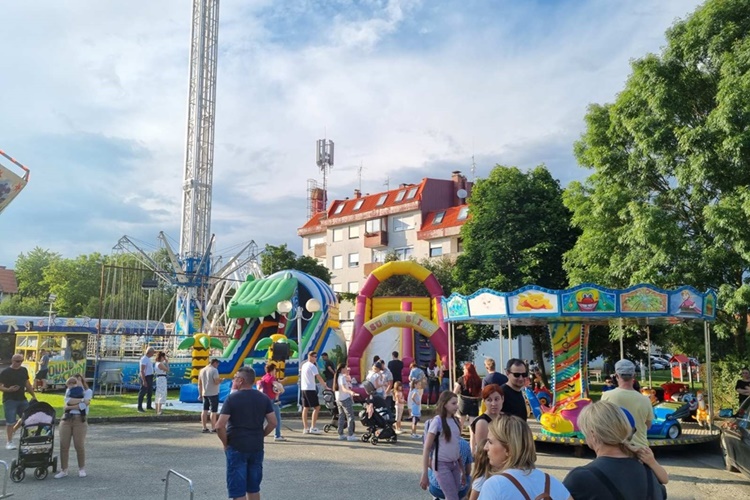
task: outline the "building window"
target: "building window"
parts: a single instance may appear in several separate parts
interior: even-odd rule
[[[355,281],[356,282],[348,282],[348,292],[351,293],[358,293],[359,291],[359,282]]]
[[[373,219],[366,221],[366,233],[377,233],[381,231],[381,219]]]
[[[355,313],[357,313],[353,310],[351,310],[347,312],[347,319],[352,320],[356,319],[355,318]]]
[[[439,211],[435,216],[432,223],[433,225],[437,225],[441,223],[442,222],[445,215],[445,211]]]
[[[357,200],[353,208],[353,211],[358,211],[361,207],[364,201],[364,199],[361,199]]]
[[[343,256],[341,255],[336,255],[332,257],[332,269],[342,269],[343,267]]]
[[[429,252],[430,257],[434,257],[441,256],[443,253],[443,247],[442,243],[430,243],[430,247]]]
[[[332,232],[332,241],[334,242],[338,242],[343,240],[343,229],[339,228],[340,229],[333,229]]]
[[[308,249],[312,249],[313,248],[318,244],[325,243],[326,239],[325,236],[316,236],[318,237],[313,237],[308,239]]]
[[[401,248],[397,248],[393,250],[394,254],[397,256],[398,260],[407,260],[413,256],[413,247],[403,247]]]
[[[359,238],[359,227],[360,226],[357,225],[353,226],[349,226],[348,231],[349,235],[349,239],[354,239]]]
[[[385,262],[385,261],[387,254],[385,251],[381,250],[372,250],[372,258],[371,262],[376,263],[381,263]]]
[[[458,238],[457,241],[457,251],[458,253],[462,253],[463,251],[463,240],[462,238]]]
[[[338,204],[334,212],[334,214],[339,214],[342,212],[345,205],[345,202],[342,202]]]
[[[380,206],[384,204],[387,199],[388,195],[387,193],[380,196],[376,204],[376,206]]]
[[[402,201],[406,192],[405,190],[401,190],[403,191],[399,191],[396,197],[395,202],[399,202]]]
[[[339,283],[335,283],[331,285],[331,286],[334,293],[340,293],[343,291],[342,284]]]
[[[359,253],[350,253],[348,256],[348,263],[349,267],[358,267],[359,265]]]
[[[414,228],[413,225],[413,216],[393,216],[393,230],[394,232],[410,230]]]
[[[466,219],[468,215],[469,209],[468,205],[464,205],[466,206],[462,206],[457,217],[457,220],[464,220]]]
[[[406,198],[409,199],[413,199],[415,196],[418,190],[418,187],[414,187],[409,190],[407,195]]]

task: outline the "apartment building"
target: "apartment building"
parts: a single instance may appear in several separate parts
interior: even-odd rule
[[[450,180],[425,178],[419,184],[403,184],[396,189],[374,194],[363,194],[356,189],[352,198],[332,201],[326,211],[314,214],[297,232],[303,241],[303,254],[317,259],[333,272],[331,283],[334,291],[356,293],[370,272],[382,264],[387,254],[394,252],[402,259],[449,256],[453,258],[463,250],[459,230],[468,218],[468,207],[466,200],[470,194],[472,185],[459,171],[454,171]],[[341,320],[354,319],[354,305],[343,303],[340,308]]]

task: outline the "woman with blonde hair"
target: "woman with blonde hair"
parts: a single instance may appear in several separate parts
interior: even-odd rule
[[[570,494],[560,481],[535,467],[536,457],[535,446],[532,433],[527,423],[516,416],[508,415],[497,419],[490,424],[488,437],[485,447],[493,474],[482,484],[479,500],[521,500],[540,497],[555,500],[573,500]]]
[[[564,483],[576,500],[597,499],[642,499],[661,500],[666,498],[666,491],[660,483],[666,484],[668,476],[665,470],[657,463],[651,450],[647,447],[636,448],[629,442],[633,431],[632,426],[621,408],[607,401],[599,401],[584,407],[578,419],[578,425],[585,437],[587,446],[596,453],[597,458],[587,465],[573,469],[564,479]]]

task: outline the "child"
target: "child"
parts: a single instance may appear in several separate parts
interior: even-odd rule
[[[403,394],[403,386],[400,381],[396,381],[393,385],[393,397],[395,409],[395,425],[397,434],[402,434],[401,424],[403,416],[404,408],[406,401]]]
[[[54,420],[52,416],[46,412],[48,410],[53,411],[49,405],[50,404],[38,402],[37,400],[33,399],[30,403],[23,415],[16,423],[13,429],[14,432],[24,426],[28,426],[42,424],[51,424]]]
[[[411,437],[415,439],[419,439],[422,437],[417,434],[417,425],[421,417],[421,389],[414,383],[415,387],[410,387],[410,390],[408,394],[408,404],[410,409],[412,422],[411,429]]]
[[[435,417],[429,422],[424,431],[425,435],[423,453],[422,475],[420,481],[420,487],[425,490],[429,487],[428,468],[432,466],[439,485],[445,496],[445,500],[459,500],[459,493],[462,481],[462,472],[460,462],[460,443],[461,431],[460,422],[456,416],[458,409],[458,397],[454,392],[444,391],[439,397]],[[431,454],[434,455],[431,461]]]
[[[74,405],[79,404],[80,413],[82,422],[85,422],[86,406],[85,404],[81,404],[83,401],[85,393],[84,388],[78,384],[78,380],[74,377],[70,377],[66,382],[67,392],[66,390],[66,395],[69,399],[68,405]],[[71,418],[71,409],[66,405],[62,419],[63,420],[67,420]]]
[[[481,491],[482,486],[492,470],[487,452],[485,448],[487,440],[483,439],[478,445],[479,446],[475,455],[475,461],[473,473],[471,475],[471,488],[469,498],[469,500],[477,500]]]

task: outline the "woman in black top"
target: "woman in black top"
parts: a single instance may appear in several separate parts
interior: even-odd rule
[[[470,425],[479,414],[479,406],[482,389],[482,380],[477,374],[475,366],[471,363],[466,363],[463,367],[463,376],[457,380],[454,388],[454,392],[459,395],[459,407],[458,411],[460,415],[462,429],[466,422],[465,417],[468,417],[468,422]]]
[[[741,369],[741,379],[737,381],[735,389],[738,394],[739,400],[739,405],[741,406],[745,400],[750,396],[750,370],[747,366]]]
[[[481,395],[485,405],[485,412],[476,419],[470,424],[471,436],[470,442],[473,455],[478,451],[478,445],[487,439],[489,426],[490,423],[502,414],[502,410],[504,399],[503,389],[498,384],[491,384],[484,387]]]

